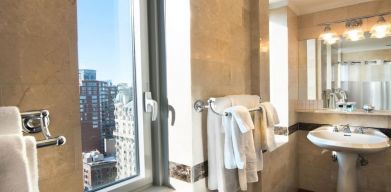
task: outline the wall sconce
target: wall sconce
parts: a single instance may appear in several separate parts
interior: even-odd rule
[[[356,41],[360,40],[365,39],[364,32],[361,27],[362,25],[362,21],[361,19],[358,19],[354,20],[346,21],[346,26],[347,30],[344,33],[344,37],[349,40],[352,41]]]
[[[324,29],[324,31],[319,37],[320,39],[324,41],[325,44],[329,44],[330,45],[336,43],[340,38],[336,33],[332,31],[330,26],[331,25],[327,24]]]
[[[370,32],[371,34],[371,38],[383,38],[389,36],[391,36],[391,24],[387,22],[386,21],[383,16],[379,16],[377,23],[372,27]]]

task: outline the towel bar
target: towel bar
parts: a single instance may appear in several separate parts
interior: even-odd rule
[[[216,114],[216,115],[223,116],[228,116],[231,114],[226,112],[224,113],[220,113],[215,110],[215,106],[214,103],[216,100],[215,98],[211,98],[206,101],[208,102],[206,102],[202,100],[196,100],[193,106],[194,110],[198,112],[202,112],[206,109],[210,108],[212,112]],[[257,108],[253,109],[249,109],[249,112],[259,111],[263,110],[260,108]],[[262,99],[260,96],[259,102],[261,103]]]
[[[63,145],[66,143],[66,139],[64,136],[52,137],[49,131],[49,122],[50,124],[49,111],[47,110],[38,110],[40,111],[35,111],[25,112],[21,113],[22,122],[22,126],[23,132],[30,134],[32,134],[40,132],[44,135],[45,139],[40,141],[37,141],[37,148],[40,148],[48,146],[56,145],[58,146]]]

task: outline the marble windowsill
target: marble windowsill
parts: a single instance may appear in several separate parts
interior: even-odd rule
[[[382,116],[391,116],[391,111],[381,110],[375,110],[371,112],[365,112],[364,110],[360,109],[358,109],[352,112],[348,112],[332,109],[322,109],[318,110],[296,110],[296,112],[305,113],[311,113],[330,114],[337,114],[356,115],[363,115]]]

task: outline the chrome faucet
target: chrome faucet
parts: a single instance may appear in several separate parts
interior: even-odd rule
[[[342,129],[344,133],[352,133],[351,128],[350,130],[350,125],[348,124],[344,125],[343,125]]]
[[[359,127],[355,129],[355,132],[362,134],[364,134],[364,128],[363,127]]]
[[[339,132],[338,126],[336,125],[334,125],[333,132]]]

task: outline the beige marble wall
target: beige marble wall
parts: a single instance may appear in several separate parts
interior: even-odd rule
[[[299,54],[298,49],[299,51],[298,32],[298,18],[296,14],[287,6],[287,13],[288,35],[288,77],[289,111],[289,126],[293,125],[297,123],[297,115],[295,111],[295,106],[298,99],[299,76],[298,71],[299,73]],[[278,74],[273,74],[276,75]]]
[[[331,160],[331,152],[322,149],[312,144],[306,137],[308,132],[304,131],[298,131],[297,136],[297,151],[299,175],[298,174],[299,182],[299,187],[303,189],[319,192],[327,192],[336,191],[338,171],[338,163]],[[358,168],[358,179],[359,191],[383,192],[387,192],[391,191],[391,185],[389,185],[391,174],[391,162],[388,160],[391,159],[391,149],[386,150],[378,153],[363,155],[370,163],[366,166]]]
[[[38,150],[40,179],[39,183],[41,191],[58,191],[67,192],[82,191],[81,141],[79,109],[76,32],[76,2],[72,0],[61,1],[41,0],[1,0],[0,5],[0,90],[0,106],[18,106],[21,111],[26,111],[40,109],[48,109],[51,114],[50,132],[54,135],[63,135],[68,139],[65,146],[43,148]],[[37,139],[43,138],[37,135]]]
[[[377,0],[344,7],[303,15],[299,16],[299,40],[318,38],[321,32],[323,32],[323,27],[319,26],[320,23],[329,22],[358,17],[381,13],[390,12],[391,10],[391,1],[387,0]],[[338,34],[342,34],[345,29],[345,23],[338,24],[332,25],[332,29],[338,33]],[[363,27],[367,30],[376,22],[377,18],[363,20]],[[391,20],[391,16],[389,15],[385,17],[389,21]]]

